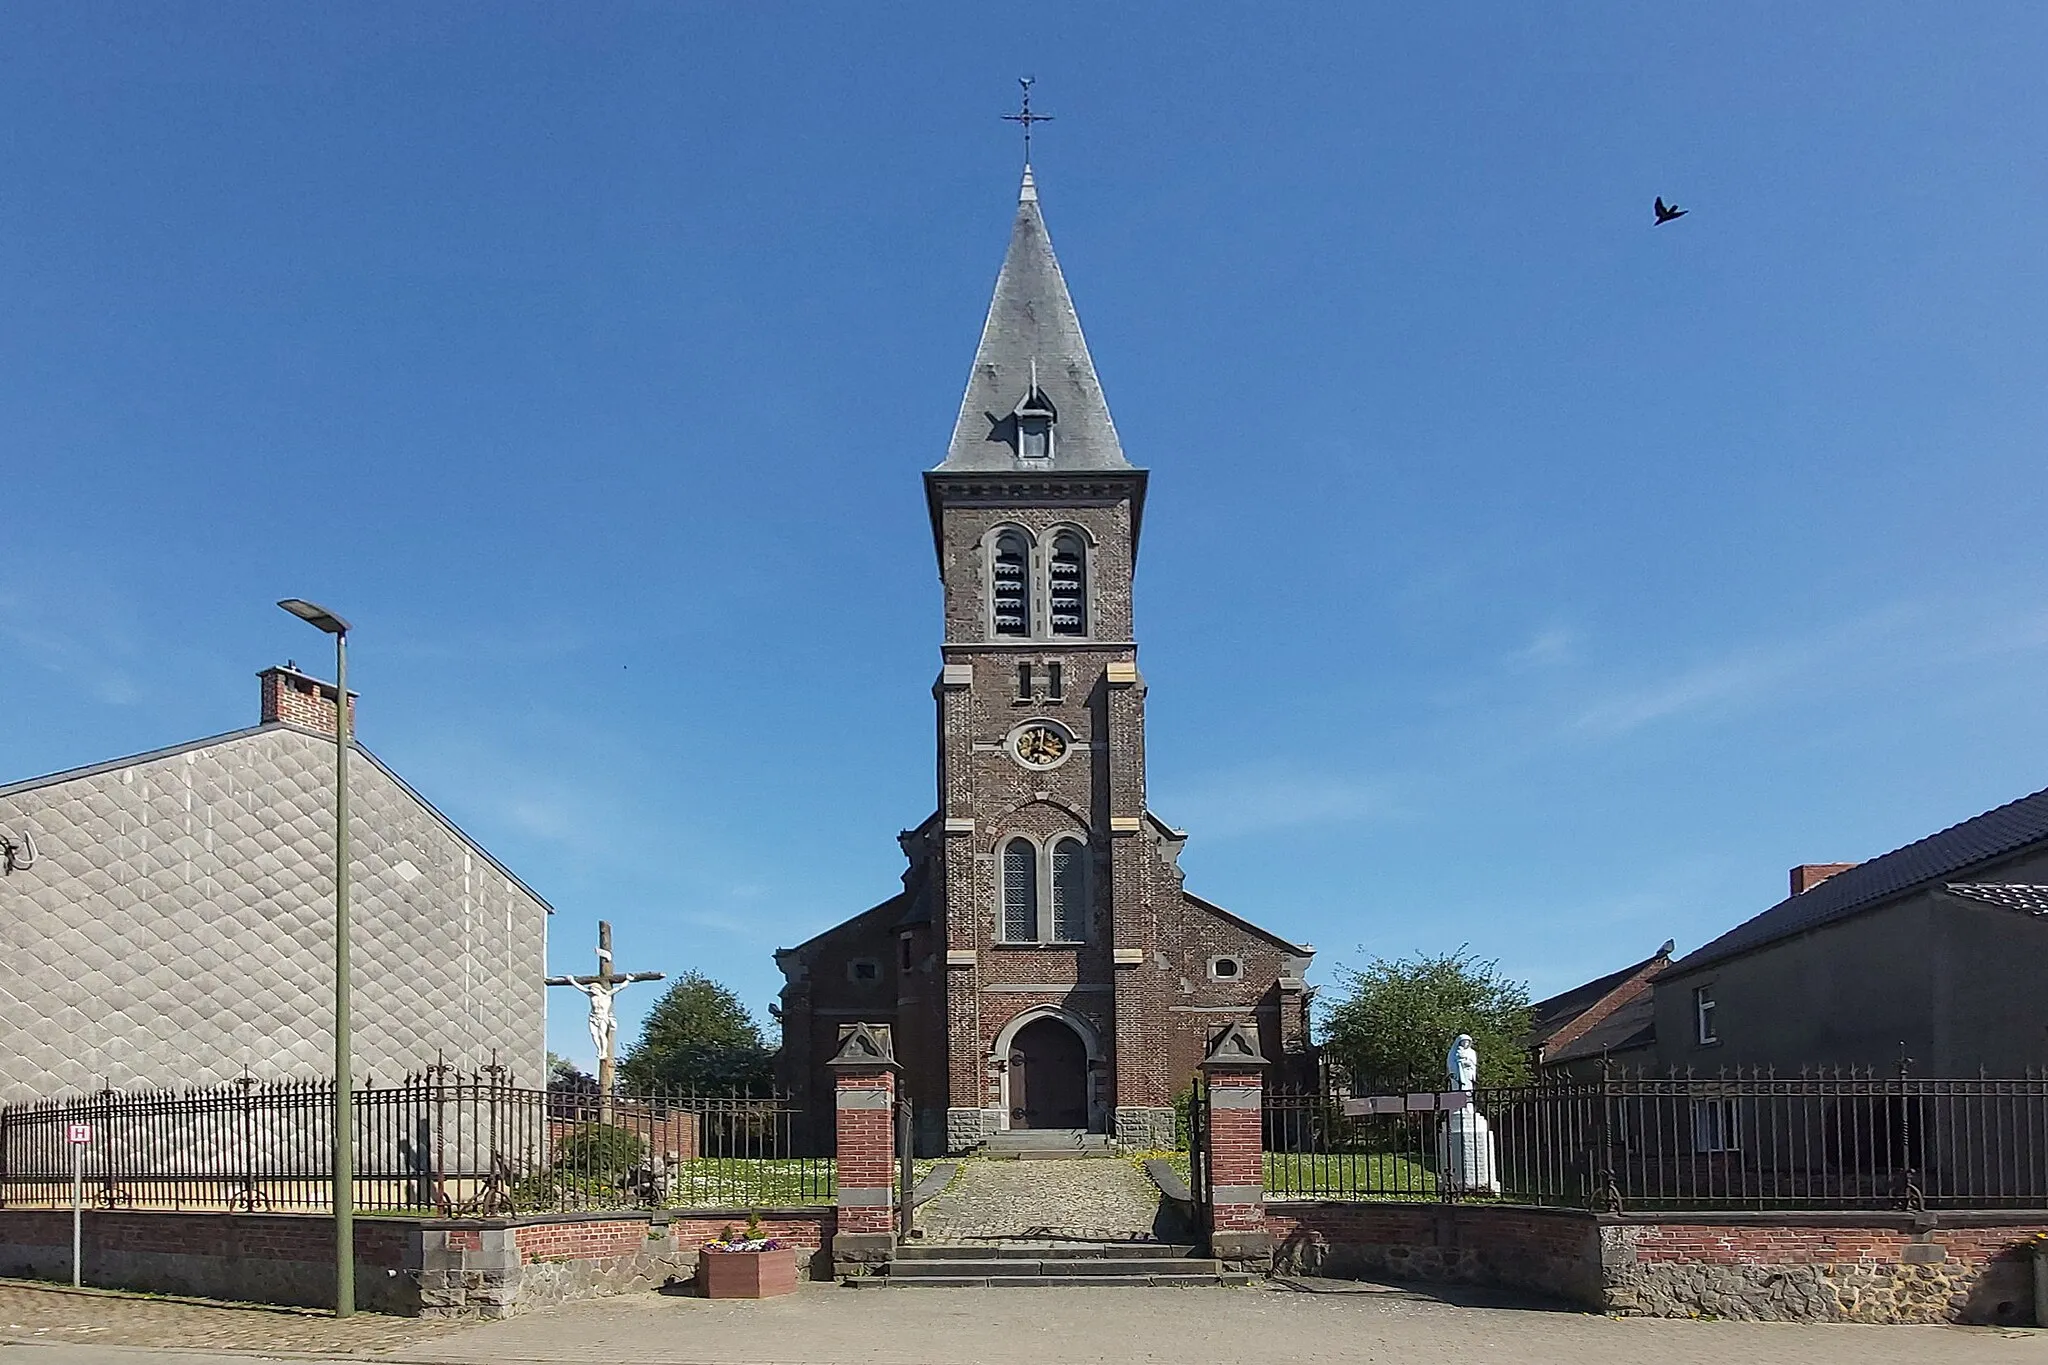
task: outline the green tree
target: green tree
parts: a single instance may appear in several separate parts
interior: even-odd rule
[[[763,1090],[772,1082],[771,1053],[756,1022],[734,992],[701,973],[690,972],[675,980],[649,1012],[640,1035],[620,1063],[621,1081],[628,1089],[663,1088],[700,1091]]]
[[[1448,1082],[1445,1059],[1458,1033],[1470,1034],[1480,1058],[1481,1084],[1490,1086],[1523,1083],[1531,1077],[1525,1041],[1530,1027],[1528,986],[1502,977],[1495,961],[1482,961],[1463,947],[1452,953],[1396,959],[1376,957],[1362,970],[1341,969],[1337,997],[1325,1007],[1322,1023],[1326,1055],[1351,1072],[1360,1088],[1383,1093],[1444,1089]]]

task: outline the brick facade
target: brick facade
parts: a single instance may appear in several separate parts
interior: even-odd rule
[[[1040,1018],[1056,1019],[1081,1040],[1085,1126],[1144,1147],[1170,1142],[1174,1098],[1191,1084],[1209,1036],[1238,1020],[1256,1023],[1266,1057],[1299,1060],[1308,1046],[1306,971],[1312,953],[1185,891],[1178,859],[1185,836],[1151,814],[1146,801],[1145,680],[1138,670],[1132,582],[1148,475],[1124,462],[1028,186],[969,391],[1009,392],[1008,407],[1041,386],[1058,408],[1053,459],[1011,459],[1000,432],[966,409],[948,463],[924,476],[943,591],[941,672],[933,687],[938,731],[937,810],[899,839],[908,862],[900,894],[776,957],[783,971],[781,1081],[800,1094],[815,1123],[829,1122],[832,1085],[823,1071],[841,1025],[853,1020],[891,1023],[923,1150],[965,1150],[993,1131],[1032,1123],[1011,1092],[1017,1032]],[[1042,853],[1040,896],[1048,895],[1053,850],[1073,839],[1083,852],[1077,931],[1055,942],[1010,943],[1004,928],[1004,849],[1020,837]],[[1005,536],[1025,547],[1026,619],[1012,630],[998,626],[996,571]],[[1081,552],[1081,609],[1062,627],[1050,619],[1052,564],[1064,547]],[[1030,760],[1017,746],[1026,727],[1050,727],[1063,743],[1057,760]]]

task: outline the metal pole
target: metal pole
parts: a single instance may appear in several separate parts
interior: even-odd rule
[[[334,1172],[333,1199],[336,1246],[335,1316],[352,1316],[355,1310],[353,1239],[353,1137],[350,990],[349,829],[347,759],[350,746],[351,719],[348,706],[346,630],[335,632],[337,656],[335,902]]]
[[[73,1142],[74,1161],[72,1249],[73,1253],[72,1282],[74,1288],[82,1286],[81,1258],[82,1254],[82,1198],[84,1151],[84,1144]]]

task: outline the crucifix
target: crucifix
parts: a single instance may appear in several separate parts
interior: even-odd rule
[[[1036,77],[1020,77],[1019,82],[1022,89],[1022,105],[1021,112],[1000,116],[1008,121],[1018,122],[1023,128],[1024,158],[1026,165],[1030,165],[1032,128],[1033,124],[1052,120],[1054,116],[1033,114],[1030,103],[1032,87]]]
[[[608,1124],[611,1120],[616,1080],[616,1047],[617,1019],[613,1002],[618,993],[634,982],[664,979],[661,972],[614,973],[613,969],[612,930],[609,922],[600,921],[597,954],[599,971],[595,974],[548,977],[544,983],[550,986],[569,986],[585,994],[590,1004],[589,1030],[597,1055],[600,1122]]]

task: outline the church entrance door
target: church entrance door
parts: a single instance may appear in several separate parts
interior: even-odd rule
[[[1059,1020],[1047,1018],[1030,1023],[1015,1034],[1008,1066],[1011,1129],[1085,1129],[1088,1125],[1088,1060],[1085,1044],[1074,1030]]]

